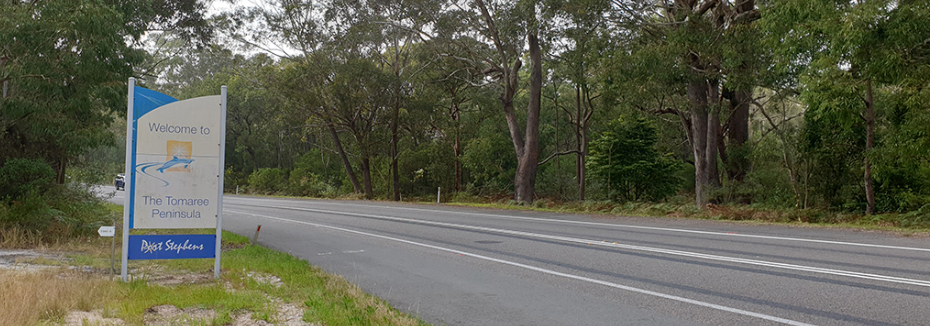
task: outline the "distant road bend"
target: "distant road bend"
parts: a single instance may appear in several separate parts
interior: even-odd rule
[[[260,244],[292,254],[345,278],[396,307],[438,325],[930,325],[930,244],[926,238],[895,236],[887,233],[669,219],[638,218],[598,219],[580,215],[475,209],[433,205],[414,205],[380,202],[274,199],[227,195],[224,200],[224,229],[250,237],[261,223]]]

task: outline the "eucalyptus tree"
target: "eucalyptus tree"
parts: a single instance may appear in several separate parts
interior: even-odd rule
[[[195,1],[184,1],[172,4],[162,1],[147,1],[139,0],[130,5],[114,1],[93,2],[71,1],[8,1],[0,5],[0,92],[0,164],[12,158],[28,158],[44,160],[56,170],[58,183],[65,182],[65,170],[72,158],[100,145],[112,144],[114,136],[106,130],[116,114],[125,112],[125,81],[142,62],[143,53],[137,42],[145,31],[155,28],[191,32],[185,35],[208,36],[210,27],[204,23],[202,6]]]
[[[299,114],[287,114],[281,100],[264,84],[257,82],[272,76],[277,70],[277,63],[265,54],[257,54],[248,58],[244,58],[218,46],[212,46],[181,57],[189,60],[171,60],[162,79],[155,86],[166,93],[180,99],[217,94],[221,86],[228,86],[227,115],[226,171],[232,172],[227,184],[234,187],[237,182],[260,168],[276,166],[281,167],[290,165],[292,157],[285,157],[284,151],[293,147],[281,140],[282,132],[304,124],[305,117]],[[189,67],[190,63],[200,63],[195,67]],[[203,74],[193,73],[197,71],[208,72]]]
[[[518,165],[514,179],[515,200],[519,202],[532,202],[535,198],[535,184],[539,158],[539,130],[542,84],[542,48],[540,42],[540,32],[544,30],[538,13],[543,8],[541,1],[527,0],[514,2],[474,0],[466,3],[453,1],[445,19],[446,24],[437,25],[437,31],[433,39],[442,38],[442,42],[450,45],[454,52],[442,54],[464,61],[486,76],[484,80],[497,86],[500,93],[499,99],[508,127]],[[530,61],[530,72],[528,88],[528,100],[525,123],[522,127],[514,103],[514,98],[520,90],[520,71],[525,53]]]
[[[336,20],[346,16],[337,14],[340,7],[324,6],[328,2],[322,2],[299,0],[279,0],[270,2],[267,6],[241,10],[226,21],[228,30],[236,40],[271,53],[278,53],[284,60],[279,76],[268,81],[271,89],[281,97],[286,106],[309,112],[308,125],[317,125],[327,131],[333,142],[334,150],[338,155],[355,193],[361,193],[365,190],[359,181],[351,160],[340,135],[339,120],[335,108],[335,103],[329,92],[339,59],[337,53],[328,50],[327,44],[334,44],[336,36],[346,32],[349,25]],[[289,49],[297,52],[276,51],[280,49]],[[322,23],[329,20],[335,23]]]
[[[625,69],[641,85],[667,86],[666,92],[643,104],[641,108],[648,111],[673,114],[679,117],[691,146],[695,169],[695,203],[702,208],[708,201],[711,190],[721,184],[718,168],[719,156],[726,156],[725,130],[729,130],[736,147],[745,142],[747,118],[747,95],[753,88],[754,72],[760,58],[748,50],[753,49],[752,22],[760,16],[752,1],[699,0],[638,2],[613,0],[615,10],[634,22],[637,27],[619,35],[625,38],[632,37],[636,42],[633,47],[624,47],[635,52],[629,59],[648,64],[644,66],[622,63],[617,64]],[[618,56],[626,57],[622,49]],[[733,178],[741,178],[737,172]],[[729,99],[729,106],[724,100]],[[656,69],[647,70],[650,66]]]
[[[614,27],[610,15],[611,4],[609,0],[567,0],[563,1],[547,1],[548,9],[543,12],[552,22],[552,42],[550,54],[554,59],[553,77],[564,79],[571,84],[572,94],[565,95],[570,99],[559,104],[561,89],[555,88],[552,97],[553,105],[565,112],[574,130],[574,149],[555,153],[543,162],[557,155],[576,154],[575,179],[578,189],[577,200],[585,200],[586,176],[586,158],[588,150],[588,130],[597,107],[604,108],[598,101],[602,100],[599,64],[609,47],[609,34]]]
[[[360,188],[367,198],[374,198],[372,172],[372,159],[382,153],[387,134],[382,127],[386,118],[386,103],[382,100],[390,96],[390,84],[393,78],[368,58],[343,53],[336,56],[319,51],[313,54],[311,58],[301,62],[286,62],[280,71],[273,77],[272,88],[282,99],[285,105],[295,110],[306,112],[308,125],[322,127],[329,131],[337,151],[344,163],[349,177],[355,178],[354,168],[350,164],[351,158],[355,159],[361,179]],[[346,133],[350,136],[351,142],[343,142],[338,131]],[[355,185],[359,180],[355,179],[350,181]]]
[[[347,61],[336,66],[336,70],[331,81],[327,86],[334,105],[330,115],[336,119],[337,124],[350,133],[354,138],[358,151],[359,170],[362,176],[363,185],[366,197],[370,199],[374,197],[372,186],[371,159],[378,154],[383,147],[382,139],[387,138],[381,127],[386,116],[387,106],[383,99],[390,98],[391,85],[393,78],[382,70],[377,65],[366,58],[349,58]]]
[[[418,100],[434,99],[433,108],[427,116],[429,131],[437,134],[444,139],[453,152],[454,163],[454,177],[452,189],[457,192],[463,190],[464,174],[462,159],[466,141],[478,126],[466,124],[466,115],[479,114],[477,121],[482,121],[481,108],[488,103],[495,105],[492,92],[481,84],[481,73],[469,63],[444,53],[452,53],[452,46],[447,43],[438,42],[434,39],[423,43],[415,49],[415,60],[430,64],[418,77],[419,93]]]
[[[362,49],[385,72],[393,76],[390,86],[389,108],[391,136],[390,145],[390,153],[392,200],[400,201],[400,176],[398,168],[400,132],[402,120],[401,111],[409,113],[408,107],[415,94],[417,78],[426,69],[432,68],[429,61],[417,61],[412,54],[421,41],[420,33],[434,22],[433,13],[440,10],[442,2],[434,0],[379,0],[364,2],[333,2],[334,5],[350,7],[334,11],[343,14],[350,13],[351,17],[342,17],[346,21],[354,21],[352,27],[347,29],[347,33],[340,36],[342,47],[351,46]]]
[[[867,0],[863,1],[822,0],[818,1],[775,1],[765,3],[764,19],[770,34],[770,44],[782,44],[774,49],[781,62],[786,62],[785,69],[796,73],[801,89],[801,97],[810,106],[805,116],[809,126],[824,125],[817,134],[809,127],[808,137],[830,138],[829,134],[848,139],[849,147],[859,152],[851,156],[862,160],[861,170],[862,176],[861,188],[865,196],[866,214],[876,213],[876,198],[873,169],[874,161],[884,159],[879,154],[895,156],[901,153],[894,148],[908,148],[908,144],[926,143],[925,137],[914,134],[899,139],[890,133],[889,138],[903,143],[885,143],[886,148],[877,148],[876,133],[881,130],[902,131],[909,129],[904,117],[925,122],[926,102],[918,100],[927,84],[926,74],[930,67],[930,27],[925,22],[930,16],[930,1]],[[885,161],[891,166],[881,166],[878,170],[893,171],[894,159]],[[879,115],[883,108],[892,115],[887,120]],[[826,142],[821,145],[835,148],[838,144]]]

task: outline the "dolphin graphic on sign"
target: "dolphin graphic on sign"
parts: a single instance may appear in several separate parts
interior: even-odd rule
[[[184,168],[187,168],[189,164],[193,162],[194,161],[193,159],[189,159],[179,158],[176,156],[174,156],[173,159],[166,162],[159,168],[156,170],[164,174],[164,170],[173,167],[173,166],[183,164]]]

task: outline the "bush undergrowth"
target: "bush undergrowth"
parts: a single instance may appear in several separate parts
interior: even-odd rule
[[[539,199],[530,206],[518,205],[511,200],[498,200],[471,196],[453,195],[455,199],[461,198],[465,200],[450,203],[458,205],[509,209],[534,210],[618,216],[637,216],[683,218],[735,221],[752,221],[770,223],[797,223],[827,225],[844,225],[871,228],[895,228],[915,230],[923,230],[930,229],[930,203],[919,210],[907,213],[888,213],[869,216],[855,213],[823,209],[793,209],[762,205],[723,204],[719,205],[710,204],[701,210],[693,204],[692,199],[682,196],[672,197],[663,202],[633,202],[621,203],[603,200],[573,201],[558,201],[550,199]]]
[[[17,197],[0,198],[0,243],[0,247],[33,247],[41,243],[53,243],[76,237],[93,234],[100,225],[109,224],[115,213],[107,208],[104,201],[96,197],[87,187],[77,184],[51,185],[42,193],[36,187]]]

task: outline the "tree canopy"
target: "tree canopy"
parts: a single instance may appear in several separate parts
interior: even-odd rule
[[[257,193],[290,193],[309,196],[352,195],[395,200],[453,192],[457,197],[484,196],[530,203],[536,200],[691,201],[697,205],[747,203],[796,208],[819,207],[867,213],[917,211],[930,203],[930,38],[930,2],[925,0],[641,1],[573,0],[379,0],[362,2],[279,0],[206,19],[203,2],[139,0],[128,2],[77,1],[17,2],[0,6],[0,67],[4,89],[0,113],[0,162],[20,158],[47,161],[62,182],[69,162],[82,162],[91,149],[114,145],[110,123],[123,112],[126,77],[142,77],[146,86],[183,98],[212,94],[222,85],[229,85],[226,185]]]

